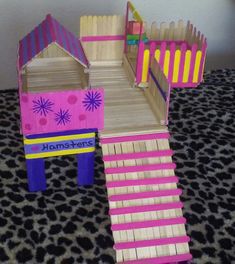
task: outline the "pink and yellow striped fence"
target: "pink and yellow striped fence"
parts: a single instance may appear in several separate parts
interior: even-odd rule
[[[136,79],[137,83],[144,83],[148,82],[149,76],[149,69],[150,61],[154,58],[157,60],[161,67],[168,80],[171,84],[171,87],[195,87],[202,81],[205,58],[207,45],[206,41],[202,44],[201,49],[197,43],[190,45],[185,41],[150,41],[146,46],[143,42],[139,44],[138,60],[138,66],[136,74]]]
[[[189,21],[185,24],[182,19],[177,22],[172,22],[168,24],[163,22],[159,25],[155,22],[152,23],[150,28],[146,25],[149,42],[145,44],[140,41],[137,57],[138,66],[136,72],[136,81],[138,84],[143,83],[147,83],[149,79],[149,69],[150,61],[154,58],[158,61],[164,73],[167,77],[172,87],[195,87],[202,81],[207,45],[207,41],[204,35]]]

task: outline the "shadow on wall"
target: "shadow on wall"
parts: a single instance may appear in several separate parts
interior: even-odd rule
[[[235,58],[235,42],[234,44],[234,52],[227,54],[229,53],[223,54],[211,54],[207,55],[206,60],[205,70],[220,69],[224,68],[233,69],[235,68],[234,60],[231,60],[231,58]]]

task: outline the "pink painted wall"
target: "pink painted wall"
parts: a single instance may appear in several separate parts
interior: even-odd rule
[[[78,129],[92,128],[103,129],[104,125],[104,92],[102,88],[97,88],[95,89],[49,92],[37,93],[20,93],[21,117],[21,121],[22,131],[24,135],[44,133]]]

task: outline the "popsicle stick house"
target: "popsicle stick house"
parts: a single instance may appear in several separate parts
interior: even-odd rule
[[[165,263],[174,263],[191,259],[188,244],[189,239],[185,231],[185,219],[182,214],[182,204],[179,198],[182,191],[176,187],[178,180],[174,173],[175,165],[172,161],[172,151],[169,146],[168,113],[171,87],[196,87],[202,79],[207,44],[205,38],[190,22],[186,25],[180,20],[177,25],[172,22],[168,27],[163,23],[158,27],[154,22],[149,30],[135,7],[128,1],[126,16],[82,16],[80,22],[80,39],[77,38],[50,15],[30,33],[20,41],[18,60],[19,91],[21,115],[21,129],[23,134],[29,187],[30,191],[46,190],[46,179],[44,169],[44,158],[54,156],[76,154],[78,163],[78,185],[93,184],[95,140],[95,132],[99,131],[100,143],[102,148],[111,219],[117,262],[130,264]]]

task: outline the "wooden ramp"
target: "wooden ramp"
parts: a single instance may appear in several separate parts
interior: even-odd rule
[[[173,263],[191,259],[188,246],[189,238],[186,234],[185,227],[185,219],[182,215],[182,209],[183,205],[179,198],[182,191],[177,188],[177,178],[174,172],[175,165],[172,161],[172,151],[170,150],[168,141],[169,135],[167,132],[160,132],[158,131],[154,133],[134,135],[111,137],[104,136],[101,140],[106,177],[112,229],[114,238],[117,262],[129,264]]]
[[[176,184],[178,180],[174,173],[175,164],[171,160],[172,153],[168,143],[169,134],[166,126],[161,125],[161,121],[149,102],[146,93],[151,92],[131,87],[124,69],[121,65],[91,66],[90,78],[91,84],[105,88],[105,128],[100,134],[104,162],[113,235],[118,263],[134,264],[169,263],[174,263],[191,259],[188,244],[189,239],[186,234],[185,227],[185,220],[182,214],[183,205],[180,201],[179,197],[182,191],[178,189]]]

